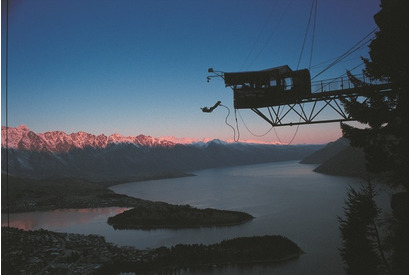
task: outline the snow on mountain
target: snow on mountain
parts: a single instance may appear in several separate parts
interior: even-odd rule
[[[8,153],[7,170],[9,174],[19,177],[38,179],[68,177],[95,180],[106,180],[124,181],[181,175],[186,172],[209,168],[251,164],[276,161],[299,160],[317,150],[319,146],[281,146],[264,144],[234,143],[219,140],[182,144],[175,144],[176,139],[158,138],[142,135],[128,137],[117,134],[106,136],[102,134],[97,136],[86,132],[79,132],[70,134],[60,131],[53,131],[37,134],[29,130],[25,125],[14,128],[8,128],[2,127],[2,147],[6,147],[6,136],[8,140],[8,151],[2,149],[2,155]],[[6,163],[2,161],[2,172],[6,170]]]
[[[2,140],[1,141],[2,147],[5,146],[6,142],[6,137],[8,137],[8,146],[12,148],[18,148],[18,144],[21,139],[30,131],[26,126],[22,125],[21,126],[14,128],[9,128],[7,132],[6,127],[2,126],[1,135]]]
[[[131,144],[137,146],[147,146],[152,147],[156,146],[165,147],[175,146],[176,144],[189,145],[194,145],[200,147],[208,146],[211,143],[230,144],[236,143],[232,140],[224,141],[215,139],[205,138],[201,140],[189,138],[179,138],[171,136],[156,138],[144,135],[132,136],[124,136],[118,133],[108,136],[101,134],[97,136],[86,132],[80,131],[76,133],[68,134],[62,131],[50,131],[43,133],[35,133],[23,124],[17,127],[9,127],[6,134],[6,127],[2,125],[2,147],[6,147],[6,135],[8,138],[8,148],[52,152],[68,152],[77,148],[82,149],[87,147],[98,148],[105,148],[110,144]],[[278,144],[269,142],[257,141],[252,140],[250,141],[242,141],[238,143],[255,144]]]
[[[2,126],[1,143],[2,147],[6,147],[6,137],[8,148],[27,150],[46,152],[67,152],[75,148],[83,149],[87,147],[100,148],[105,148],[110,144],[119,144],[123,143],[132,144],[136,146],[158,146],[167,147],[176,145],[172,142],[167,140],[158,139],[148,136],[142,135],[125,137],[117,133],[107,136],[103,134],[97,136],[92,134],[81,131],[80,132],[68,134],[62,131],[51,131],[37,134],[32,131],[26,125],[21,125],[15,128]]]
[[[184,138],[179,138],[172,136],[166,136],[164,137],[159,137],[158,139],[162,141],[173,142],[171,143],[180,144],[204,144],[209,142],[213,140],[214,139],[206,138],[202,139],[202,140],[190,138],[182,137]]]

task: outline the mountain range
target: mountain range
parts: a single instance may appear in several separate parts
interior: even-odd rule
[[[164,147],[176,145],[174,142],[163,139],[159,139],[143,135],[125,137],[117,133],[107,136],[103,134],[97,136],[95,135],[80,131],[80,132],[68,134],[62,131],[53,131],[37,134],[32,131],[25,125],[21,125],[15,128],[2,126],[2,142],[1,140],[2,147],[6,147],[6,136],[7,140],[8,148],[23,150],[28,150],[40,152],[48,152],[63,153],[68,152],[74,149],[83,149],[89,147],[100,149],[105,148],[111,144],[116,144],[125,143],[132,144],[136,146],[160,146]]]
[[[277,161],[300,160],[323,147],[323,145],[297,145],[291,146],[264,144],[236,143],[230,143],[218,140],[213,140],[206,142],[184,143],[177,143],[165,138],[155,138],[143,135],[125,137],[119,134],[115,134],[108,136],[79,132],[70,134],[60,131],[54,131],[42,133],[35,133],[26,126],[22,125],[14,128],[2,127],[2,159],[4,161],[7,153],[8,162],[2,161],[2,173],[25,178],[39,179],[62,178],[74,178],[98,181],[123,181],[175,176],[180,176],[195,170],[210,168],[243,165]]]

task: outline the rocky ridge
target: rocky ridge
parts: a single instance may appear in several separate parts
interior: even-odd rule
[[[124,136],[117,133],[107,136],[103,134],[95,135],[81,131],[80,132],[68,134],[62,131],[51,131],[43,133],[36,133],[32,131],[26,125],[21,125],[15,128],[2,126],[1,143],[2,147],[6,147],[7,142],[8,148],[41,152],[57,152],[59,153],[68,152],[74,149],[82,149],[89,147],[100,149],[106,148],[110,144],[128,143],[137,146],[157,146],[166,147],[173,146],[176,144],[167,140],[154,138],[150,136],[141,135],[135,136]]]

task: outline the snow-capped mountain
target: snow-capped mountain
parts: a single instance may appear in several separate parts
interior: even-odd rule
[[[20,126],[15,128],[8,128],[2,127],[2,171],[17,177],[40,179],[67,177],[101,181],[122,181],[173,176],[180,175],[195,170],[218,167],[243,165],[277,161],[298,160],[303,158],[322,147],[317,145],[291,146],[242,143],[231,143],[219,140],[199,141],[194,143],[172,142],[167,139],[161,139],[142,135],[125,137],[119,134],[108,135],[95,135],[84,132],[68,134],[61,131],[55,131],[37,134],[25,126]],[[6,151],[6,136],[8,146]]]
[[[174,146],[174,143],[165,139],[159,139],[143,135],[125,137],[117,133],[107,136],[103,134],[97,136],[95,135],[80,131],[80,132],[68,134],[62,131],[54,131],[36,134],[25,125],[21,125],[15,128],[2,126],[1,143],[2,147],[6,147],[6,137],[8,148],[43,152],[54,152],[58,153],[67,152],[74,149],[82,149],[89,147],[101,149],[105,148],[110,144],[116,144],[125,143],[132,144],[136,146]]]

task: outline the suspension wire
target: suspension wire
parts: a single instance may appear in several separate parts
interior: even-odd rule
[[[312,0],[312,4],[309,18],[308,25],[306,30],[304,42],[303,43],[301,52],[298,63],[298,67],[299,69],[299,64],[302,56],[303,50],[308,32],[309,30],[310,22],[313,11],[314,9],[314,18],[312,34],[311,48],[310,52],[309,65],[309,70],[310,70],[313,53],[313,49],[315,33],[316,26],[317,10],[317,0]],[[299,130],[300,124],[298,124],[296,128],[295,132],[292,138],[288,144],[286,145],[291,145],[294,140]],[[299,115],[299,122],[301,121],[301,117]],[[304,102],[303,105],[304,107]]]
[[[314,1],[315,3],[314,20],[313,25],[312,36],[311,47],[309,63],[309,70],[311,69],[311,65],[313,53],[314,44],[315,36],[316,25],[317,11],[317,0]]]
[[[258,137],[262,137],[268,134],[274,127],[272,126],[268,131],[263,134],[256,134],[249,129],[239,111],[238,110],[239,116],[240,118],[245,127],[249,132],[250,133],[254,136]]]
[[[316,64],[310,67],[312,69],[320,68],[325,66],[330,62],[334,61],[340,57],[334,57],[336,58],[332,58]],[[359,58],[355,57],[351,57],[353,58],[346,59],[342,61],[338,62],[341,63],[346,62],[354,60],[356,60]]]
[[[248,66],[247,68],[251,67],[252,65],[258,58],[264,50],[265,49],[267,45],[270,41],[277,30],[284,17],[288,10],[288,9],[293,1],[294,0],[290,0],[289,2],[288,0],[288,4],[285,8],[279,19],[279,20],[273,29],[269,37],[266,41],[262,48],[256,56]]]
[[[236,141],[236,142],[239,141],[240,137],[240,133],[237,117],[237,109],[234,109],[234,112],[236,124],[236,128],[238,133],[238,137]]]
[[[289,1],[287,6],[286,6],[274,28],[270,35],[261,49],[248,66],[247,68],[248,68],[254,63],[264,50],[269,42],[270,41],[277,30],[285,15],[292,1]],[[241,67],[240,69],[241,71],[251,54],[253,52],[257,42],[261,36],[269,20],[273,13],[273,12],[279,1],[280,0],[277,0],[274,4],[272,9],[265,23],[251,49]],[[265,134],[261,135],[254,134],[247,126],[239,111],[238,109],[238,112],[241,120],[248,132],[257,137],[262,137],[266,135],[273,129],[280,143],[282,143],[276,131],[273,126],[268,130]],[[236,123],[238,134],[238,141],[239,139],[239,128],[237,118],[237,109],[235,109],[235,115]]]
[[[365,41],[365,39],[366,39],[375,32],[377,31],[378,27],[377,27],[374,29],[368,34],[364,37],[347,51],[330,64],[324,69],[314,76],[311,80],[315,79],[318,76],[329,69],[348,56],[354,52],[358,50],[369,42],[375,38],[372,38],[368,40]],[[363,43],[364,40],[365,42]]]
[[[298,124],[294,134],[291,140],[290,141],[287,145],[293,144],[292,143],[294,140],[298,132],[300,124]],[[300,123],[300,119],[299,117],[299,121]]]
[[[305,44],[309,30],[311,19],[313,11],[315,0],[312,0],[312,4],[309,16],[308,24],[307,25],[303,42],[301,50],[298,61],[297,66],[297,71],[299,68],[300,62],[302,57],[305,45]]]
[[[364,42],[359,46],[355,49],[344,56],[342,58],[342,56],[336,59],[333,63],[329,65],[324,69],[312,78],[312,80],[321,74],[335,65],[339,63],[348,56],[357,51],[363,47],[368,45],[368,43],[372,41],[375,38],[373,37]]]
[[[275,128],[273,127],[274,132],[278,140],[282,145],[283,143],[280,138]]]
[[[234,140],[235,142],[239,141],[239,130],[238,133],[238,138],[236,138],[236,131],[234,127],[230,124],[228,122],[228,118],[230,114],[230,109],[226,106],[222,104],[219,105],[227,109],[228,112],[226,117],[225,120],[225,124],[230,127],[233,131],[234,135]]]
[[[248,60],[251,54],[254,50],[256,46],[257,43],[261,37],[261,36],[265,29],[267,25],[267,24],[272,16],[274,11],[275,11],[276,5],[278,4],[279,0],[276,0],[276,1],[273,6],[264,24],[259,33],[250,50],[248,54],[245,59],[240,68],[240,71],[242,71],[242,69]]]
[[[299,68],[300,63],[303,53],[307,37],[309,31],[310,23],[312,18],[312,14],[314,14],[314,21],[313,25],[312,38],[310,54],[309,65],[309,70],[310,68],[312,59],[313,51],[314,37],[316,25],[317,5],[317,0],[312,0],[312,3],[307,26],[301,51],[298,62],[297,69]],[[269,41],[270,41],[287,11],[292,1],[289,1],[277,24],[271,34],[269,38],[265,43],[261,50],[249,65],[249,68],[256,60],[266,47]],[[266,135],[273,129],[276,136],[279,142],[283,143],[280,138],[276,130],[273,126],[264,134],[260,135],[254,133],[248,128],[241,115],[240,112],[238,112],[243,124],[248,131],[248,132],[257,137],[262,137]],[[298,132],[300,124],[298,124],[295,132],[291,140],[287,145],[290,145],[294,140]],[[241,70],[244,65],[251,53],[249,53],[245,61],[242,65]],[[259,38],[262,32],[259,32],[258,40]],[[235,116],[236,114],[236,108],[235,110]],[[275,2],[275,6],[276,4],[278,2]],[[250,50],[252,51],[254,47]],[[239,127],[238,130],[239,132]]]

